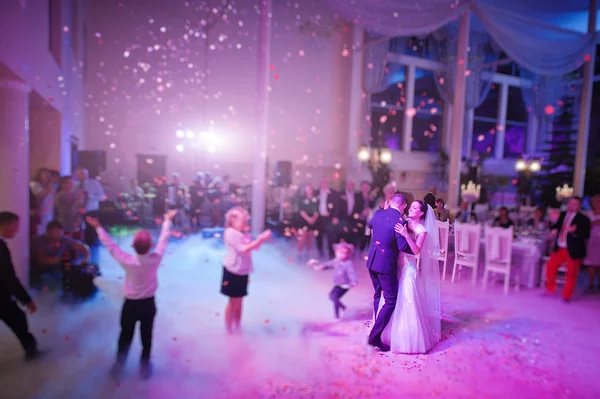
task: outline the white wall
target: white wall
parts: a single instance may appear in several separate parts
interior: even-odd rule
[[[85,2],[81,0],[55,0],[55,4],[60,4],[61,19],[55,34],[61,43],[60,58],[60,68],[51,54],[49,47],[50,37],[48,1],[38,0],[5,0],[0,2],[0,14],[3,18],[0,27],[0,61],[3,65],[0,78],[10,76],[27,84],[45,100],[45,105],[33,102],[31,108],[48,106],[61,113],[61,133],[60,144],[61,158],[60,167],[64,173],[70,173],[70,150],[69,137],[73,135],[81,139],[84,135],[85,123],[85,105],[83,73],[83,30],[85,15]],[[75,34],[79,36],[79,47],[75,52],[71,45]],[[72,16],[74,10],[78,13],[77,19]],[[78,1],[79,6],[73,7],[73,1]],[[42,136],[30,138],[42,140]]]
[[[155,0],[118,7],[113,3],[97,0],[92,3],[88,42],[89,132],[85,148],[107,151],[108,169],[103,179],[122,181],[121,190],[136,174],[136,154],[162,154],[168,157],[167,173],[178,172],[189,182],[197,169],[231,175],[233,181],[251,183],[252,174],[257,58],[258,17],[251,3],[238,2],[237,13],[229,18],[230,24],[221,22],[210,32],[209,41],[216,48],[209,51],[209,77],[206,81],[208,100],[204,103],[202,86],[203,40],[193,37],[183,40],[185,19],[201,20],[200,16],[180,5],[170,6],[168,12]],[[269,117],[269,160],[272,166],[277,160],[289,160],[295,162],[294,180],[298,183],[323,173],[334,174],[334,165],[345,161],[348,124],[347,106],[350,57],[341,52],[348,42],[348,30],[338,21],[330,17],[317,0],[302,2],[274,2],[273,15]],[[195,149],[184,140],[185,149],[181,154],[175,150],[177,128],[192,129],[197,133],[212,127],[219,134],[221,143],[214,154],[207,154],[202,145]],[[319,15],[323,22],[301,34],[299,25]],[[160,50],[149,52],[147,48],[156,44]],[[95,36],[95,31],[101,35],[102,45]],[[149,68],[147,72],[142,71],[140,63]]]

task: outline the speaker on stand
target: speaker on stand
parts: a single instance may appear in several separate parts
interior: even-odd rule
[[[281,188],[280,193],[280,204],[279,221],[282,222],[284,218],[284,209],[283,205],[285,200],[285,190],[291,185],[292,181],[292,162],[288,161],[278,161],[275,165],[275,176],[274,183],[275,187]]]

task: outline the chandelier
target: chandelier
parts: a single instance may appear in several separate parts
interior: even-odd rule
[[[467,185],[461,185],[461,199],[466,202],[470,204],[476,203],[480,198],[481,186],[472,182],[474,181],[469,181]]]
[[[556,187],[556,199],[560,202],[561,202],[570,198],[573,196],[573,188],[568,185],[569,184],[564,184],[561,188],[560,186]]]

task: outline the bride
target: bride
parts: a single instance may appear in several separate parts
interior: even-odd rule
[[[409,246],[415,255],[401,253],[399,257],[399,287],[396,307],[390,322],[382,334],[382,341],[390,346],[392,352],[410,354],[421,354],[426,353],[436,346],[441,337],[439,261],[432,259],[432,254],[439,253],[439,238],[436,220],[433,209],[422,201],[417,200],[412,203],[408,211],[408,223],[406,227],[400,224],[395,225],[395,231],[405,237]],[[383,296],[379,308],[383,305]]]

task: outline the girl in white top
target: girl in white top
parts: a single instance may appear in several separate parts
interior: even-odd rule
[[[248,276],[253,270],[251,251],[259,249],[261,245],[271,237],[271,230],[264,230],[254,241],[248,232],[249,228],[249,213],[241,207],[234,207],[225,214],[225,227],[224,238],[226,253],[223,263],[223,275],[221,289],[221,293],[229,297],[225,312],[226,329],[230,333],[239,331],[240,327],[243,297],[247,295]]]

